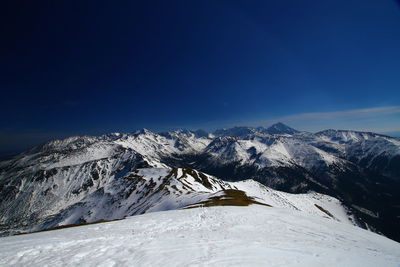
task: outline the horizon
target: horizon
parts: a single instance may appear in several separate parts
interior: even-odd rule
[[[277,121],[269,125],[261,125],[255,126],[243,125],[239,125],[227,127],[216,128],[212,130],[207,130],[200,128],[195,129],[183,128],[185,127],[179,128],[170,129],[166,131],[160,130],[154,130],[146,128],[142,128],[132,129],[131,131],[123,132],[111,132],[99,134],[92,135],[88,134],[79,135],[67,135],[43,140],[31,145],[24,146],[24,147],[14,151],[10,150],[0,150],[0,160],[16,155],[32,148],[36,146],[57,140],[61,140],[72,137],[81,136],[79,137],[88,136],[92,136],[97,137],[109,134],[132,134],[136,132],[136,131],[147,130],[154,133],[159,134],[176,131],[183,130],[188,130],[193,132],[198,131],[204,131],[209,134],[214,134],[218,130],[223,130],[235,128],[262,128],[267,129],[277,124],[283,124],[283,125],[298,131],[301,132],[316,133],[327,130],[345,131],[366,132],[379,134],[394,138],[400,138],[400,132],[397,133],[397,135],[392,135],[385,133],[376,132],[370,131],[361,131],[350,129],[338,129],[330,128],[322,129],[318,131],[309,131],[291,127],[292,126],[283,122]]]
[[[163,1],[103,3],[91,0],[84,2],[46,2],[8,3],[2,11],[2,35],[0,71],[0,87],[3,93],[0,102],[2,114],[0,118],[0,155],[19,152],[46,141],[84,135],[97,136],[114,132],[131,132],[135,129],[147,128],[154,132],[163,132],[175,129],[201,129],[210,132],[220,128],[231,128],[235,126],[266,127],[279,121],[295,129],[310,132],[333,129],[373,132],[400,138],[400,97],[398,67],[400,60],[400,9],[396,1],[357,0],[349,1],[308,1],[301,2],[286,0],[276,2],[227,0],[194,2],[174,1],[167,3]]]

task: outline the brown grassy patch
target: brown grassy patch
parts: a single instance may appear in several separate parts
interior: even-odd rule
[[[254,204],[262,205],[271,207],[271,205],[265,203],[257,202],[254,198],[247,196],[245,192],[240,190],[230,189],[225,189],[227,190],[222,190],[223,194],[218,196],[215,196],[203,201],[184,207],[184,209],[195,208],[200,207],[223,206],[248,206]]]

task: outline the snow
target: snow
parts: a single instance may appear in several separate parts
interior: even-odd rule
[[[348,214],[347,210],[338,199],[325,195],[313,192],[305,194],[293,194],[271,189],[253,180],[246,180],[230,184],[240,190],[245,191],[247,195],[254,197],[263,203],[267,203],[272,206],[286,209],[297,210],[307,213],[314,216],[321,216],[352,225],[356,225],[354,217]],[[330,213],[333,217],[331,217],[319,209],[316,205],[317,205]]]
[[[263,152],[262,157],[270,161],[278,161],[279,163],[284,161],[286,162],[290,162],[291,158],[292,158],[287,149],[283,143],[279,141],[276,141],[269,147]],[[275,165],[281,165],[276,163],[275,163]]]
[[[211,139],[202,137],[200,138],[196,138],[195,134],[191,132],[178,131],[166,133],[162,135],[151,132],[147,130],[142,130],[144,131],[134,133],[134,135],[129,135],[114,142],[125,148],[129,148],[147,157],[159,160],[161,156],[166,156],[174,154],[187,153],[196,153],[205,149],[211,141]]]
[[[13,216],[16,210],[20,213],[29,213],[29,209],[42,210],[42,214],[38,214],[37,221],[31,221],[30,225],[12,228],[24,232],[36,231],[58,226],[86,222],[94,222],[100,220],[109,220],[118,219],[133,215],[181,208],[211,199],[217,196],[225,197],[225,190],[236,189],[244,191],[247,196],[259,202],[286,209],[300,210],[310,214],[348,223],[355,224],[354,219],[347,211],[340,201],[334,198],[315,193],[296,195],[274,190],[252,180],[233,183],[223,181],[215,177],[194,170],[178,168],[140,168],[124,174],[124,176],[108,175],[109,179],[98,179],[88,191],[77,194],[72,194],[76,189],[81,187],[82,180],[78,179],[72,183],[64,183],[68,173],[59,173],[50,179],[44,188],[36,187],[33,196],[33,206],[24,207],[20,203],[26,199],[24,196],[9,209],[9,216]],[[56,199],[54,195],[44,196],[42,192],[53,184],[57,185],[57,190],[66,197]],[[81,171],[81,175],[86,176],[89,172],[82,168],[73,172]],[[101,165],[109,170],[111,166]],[[22,188],[26,188],[26,184],[21,184]]]
[[[95,146],[90,146],[82,150],[74,151],[74,153],[69,154],[62,158],[58,160],[59,161],[54,163],[48,164],[43,164],[46,169],[59,168],[68,166],[72,166],[86,163],[87,162],[96,161],[107,158],[113,155],[115,149],[115,145],[109,144],[99,144]]]
[[[144,179],[148,181],[152,179],[156,180],[157,179],[160,177],[166,177],[171,170],[172,169],[166,168],[140,168],[142,169],[138,169],[138,175],[143,177]]]
[[[374,266],[398,266],[400,259],[400,244],[384,237],[356,227],[296,211],[253,205],[246,207],[233,207],[229,206],[158,212],[130,217],[124,220],[25,235],[1,238],[0,247],[0,266],[162,266]]]

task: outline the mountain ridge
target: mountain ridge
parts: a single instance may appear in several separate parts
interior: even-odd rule
[[[137,169],[144,168],[191,168],[223,179],[227,182],[234,182],[247,179],[253,179],[269,187],[291,193],[304,193],[312,191],[336,197],[352,210],[359,221],[364,222],[364,226],[397,239],[396,230],[399,200],[396,196],[399,177],[398,163],[400,152],[400,143],[398,139],[385,136],[353,131],[322,131],[315,134],[305,132],[270,134],[253,127],[246,127],[244,133],[242,128],[237,128],[238,136],[227,134],[217,136],[185,130],[180,130],[159,134],[146,130],[141,130],[130,133],[113,133],[97,137],[85,136],[52,141],[35,147],[9,160],[0,162],[0,195],[3,200],[0,204],[0,210],[5,214],[0,220],[3,229],[11,222],[16,222],[29,213],[25,224],[37,223],[34,213],[43,216],[54,215],[58,206],[63,207],[77,203],[114,179],[118,179]],[[45,204],[44,199],[51,199],[58,204],[50,208]],[[67,184],[63,182],[55,184],[56,180],[71,182],[69,191],[65,191]],[[43,191],[36,189],[40,185],[44,187]],[[368,195],[368,202],[363,198]],[[372,215],[379,214],[378,218]]]

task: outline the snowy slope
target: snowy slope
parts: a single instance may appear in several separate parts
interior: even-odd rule
[[[313,192],[305,194],[293,194],[271,189],[253,180],[247,180],[238,182],[232,183],[230,184],[238,189],[243,191],[250,196],[260,200],[264,203],[268,203],[274,207],[278,207],[287,209],[300,211],[316,216],[321,216],[348,224],[356,225],[355,219],[343,204],[335,198],[325,195]]]
[[[304,211],[309,214],[328,218],[350,224],[356,225],[355,219],[347,209],[336,199],[325,195],[314,193],[296,195],[277,191],[262,185],[252,180],[235,183],[225,182],[212,176],[191,169],[143,168],[127,174],[123,177],[116,179],[87,196],[80,201],[56,214],[47,218],[45,222],[30,229],[35,231],[63,225],[118,219],[137,214],[175,209],[191,206],[217,198],[223,200],[229,198],[229,194],[237,190],[243,191],[243,196],[234,196],[234,198],[244,198],[275,207]]]
[[[198,150],[204,148],[210,141],[205,137],[198,137],[192,132],[177,132],[166,137],[146,130],[142,130],[131,134],[121,134],[117,133],[96,137],[85,136],[81,137],[72,137],[62,140],[57,140],[38,146],[19,155],[11,160],[0,162],[0,196],[2,200],[0,204],[0,233],[2,229],[23,228],[30,225],[35,225],[45,217],[54,215],[74,204],[108,184],[136,168],[145,167],[154,167],[169,168],[160,159],[166,156],[171,156],[177,153],[194,153]]]
[[[220,164],[226,164],[233,163],[241,165],[252,165],[262,168],[267,167],[288,166],[286,167],[296,166],[300,166],[308,170],[313,170],[321,168],[328,168],[332,166],[345,169],[348,166],[354,165],[344,157],[344,153],[334,153],[324,150],[327,147],[338,146],[337,151],[346,151],[338,144],[333,142],[329,142],[316,136],[305,133],[301,133],[293,135],[272,135],[262,133],[258,134],[249,135],[240,138],[232,136],[224,137],[220,137],[213,140],[204,151],[208,155],[212,158],[213,165]],[[400,152],[400,146],[396,149]]]
[[[177,266],[356,266],[397,266],[400,261],[400,244],[377,234],[346,224],[292,210],[254,205],[246,207],[217,207],[159,212],[130,217],[124,220],[25,235],[1,238],[0,247],[0,266]]]
[[[331,144],[333,146],[342,147],[342,149],[336,152],[337,155],[353,161],[361,166],[396,179],[400,179],[400,140],[397,138],[393,138],[386,136],[368,132],[347,131],[341,130],[327,130],[315,134],[324,141]]]

